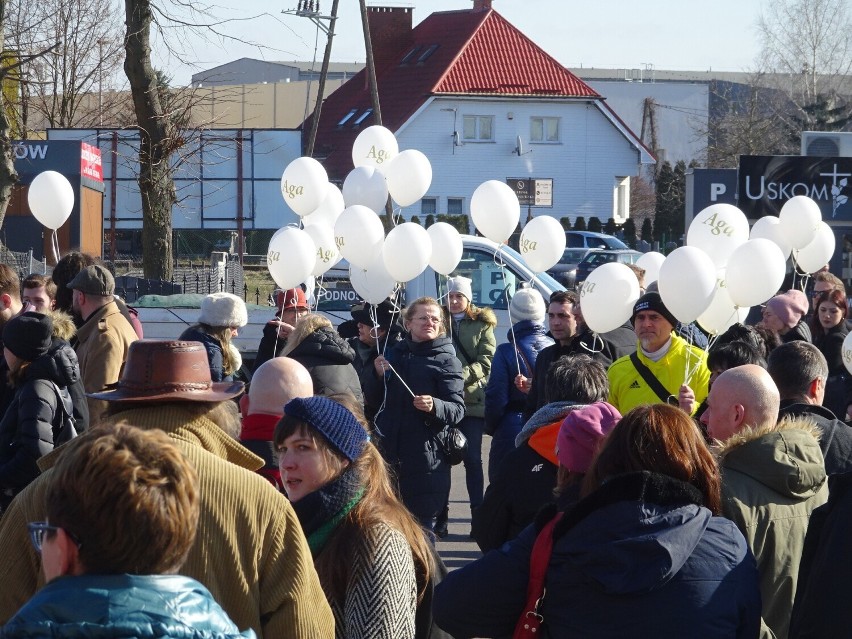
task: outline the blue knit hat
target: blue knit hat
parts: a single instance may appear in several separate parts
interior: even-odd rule
[[[319,396],[304,398],[296,398],[287,403],[284,408],[284,414],[301,420],[307,423],[323,435],[333,448],[351,461],[356,460],[362,453],[368,440],[368,434],[352,413],[340,404],[325,397]]]

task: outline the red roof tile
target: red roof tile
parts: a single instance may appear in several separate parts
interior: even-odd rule
[[[394,132],[410,118],[428,97],[437,94],[461,94],[600,98],[596,92],[561,65],[496,12],[465,10],[433,13],[412,30],[412,46],[398,52],[393,62],[376,70],[383,125]],[[321,157],[331,179],[342,180],[353,167],[351,157],[352,144],[360,131],[376,122],[372,116],[353,129],[352,122],[372,105],[365,69],[328,97],[323,105],[314,156]],[[357,114],[341,128],[336,124],[354,108]],[[439,45],[423,63],[416,60],[434,44]],[[417,53],[405,64],[400,64],[407,53],[419,47]],[[310,129],[310,117],[303,125],[306,132]]]

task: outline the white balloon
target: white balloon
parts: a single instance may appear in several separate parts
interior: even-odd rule
[[[844,365],[849,372],[852,373],[852,332],[846,335],[846,337],[843,342],[841,352],[842,358]]]
[[[315,259],[311,273],[311,275],[318,276],[322,275],[338,262],[342,258],[336,246],[334,232],[332,228],[325,224],[313,224],[304,228],[304,230],[311,238],[314,242],[316,248]]]
[[[45,171],[38,174],[32,181],[28,190],[28,202],[30,210],[35,218],[45,227],[55,230],[59,229],[69,217],[74,205],[75,198],[73,187],[65,176],[55,171]]]
[[[285,203],[299,216],[309,215],[321,204],[327,193],[326,185],[329,181],[325,168],[316,160],[309,157],[299,157],[292,161],[284,170],[281,180],[281,190]]]
[[[757,220],[751,230],[750,239],[767,239],[778,245],[785,259],[789,257],[792,250],[792,246],[785,236],[781,228],[780,219],[774,216],[768,215]]]
[[[457,267],[461,259],[463,251],[463,244],[460,236],[456,228],[446,222],[439,222],[432,225],[426,230],[431,239],[432,247],[432,253],[428,264],[438,273],[444,275],[450,275]]]
[[[716,290],[710,305],[697,319],[699,325],[712,335],[716,335],[722,333],[735,323],[744,323],[748,315],[750,308],[736,306],[729,295],[725,279],[719,279]]]
[[[398,225],[389,232],[382,248],[384,264],[388,273],[398,282],[407,282],[415,278],[423,272],[428,265],[432,252],[432,241],[426,230],[418,224],[409,222]]]
[[[311,274],[314,265],[316,248],[314,242],[308,233],[295,227],[286,227],[276,232],[270,242],[267,257],[267,265],[270,273],[278,286],[283,289],[293,288],[305,282]]]
[[[782,207],[779,217],[782,233],[793,248],[804,248],[813,240],[822,217],[820,209],[817,203],[808,196],[795,196],[787,201]]]
[[[725,277],[727,290],[734,304],[739,307],[748,307],[763,303],[777,293],[784,279],[786,268],[786,261],[778,245],[768,239],[758,238],[750,240],[736,249],[729,258]]]
[[[473,193],[470,204],[471,216],[475,226],[484,236],[499,244],[507,241],[517,226],[520,218],[520,205],[516,194],[506,183],[495,180],[489,180],[479,185]]]
[[[343,196],[339,188],[328,181],[326,185],[326,195],[318,207],[309,214],[303,217],[303,226],[307,226],[315,224],[325,224],[332,228],[345,207]]]
[[[521,233],[519,246],[521,255],[534,272],[543,272],[559,262],[563,255],[566,243],[566,237],[563,226],[553,217],[548,215],[542,215],[531,220],[527,223]]]
[[[388,199],[388,190],[384,175],[374,168],[367,166],[361,166],[354,169],[348,174],[344,181],[342,192],[345,204],[348,207],[355,205],[362,205],[378,213],[384,210]]]
[[[398,143],[393,133],[385,127],[378,125],[374,125],[363,130],[357,137],[353,144],[352,153],[353,165],[356,167],[367,166],[382,169],[398,154]]]
[[[720,203],[709,206],[699,212],[690,224],[687,233],[686,244],[703,250],[713,261],[717,268],[723,268],[727,262],[728,257],[735,248],[749,239],[749,227],[747,217],[736,207],[729,204]]]
[[[834,253],[836,243],[836,239],[833,230],[824,222],[820,222],[814,237],[812,241],[804,247],[794,252],[794,259],[803,273],[813,273],[824,267],[830,260]]]
[[[709,256],[702,250],[693,246],[684,246],[676,249],[668,255],[660,268],[658,283],[660,295],[666,307],[681,323],[691,323],[710,306],[716,286],[716,266]]]
[[[367,267],[381,251],[384,235],[384,228],[381,221],[374,211],[364,206],[354,205],[345,209],[336,222],[334,229],[335,241],[342,256],[347,259],[350,263],[363,269]]]
[[[431,185],[432,177],[432,167],[427,157],[418,150],[411,149],[400,152],[387,166],[383,171],[386,178],[388,191],[395,202],[401,207],[405,207],[415,203],[425,195]]]
[[[646,286],[658,280],[660,268],[665,259],[665,255],[658,252],[651,251],[644,254],[637,260],[636,265],[645,270],[644,279]]]
[[[635,274],[624,263],[610,262],[595,268],[584,282],[580,291],[581,309],[584,321],[591,330],[598,333],[608,332],[622,325],[631,317],[633,308],[640,294],[638,281]]]
[[[380,303],[392,294],[397,281],[386,271],[382,254],[380,250],[365,269],[352,265],[350,269],[350,279],[352,286],[359,296],[367,302],[376,305]]]

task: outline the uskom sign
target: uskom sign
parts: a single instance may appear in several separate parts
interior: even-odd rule
[[[768,215],[777,215],[785,203],[794,196],[803,195],[810,197],[819,204],[825,222],[838,221],[852,222],[852,158],[845,158],[809,156],[741,156],[738,174],[738,206],[751,220]]]

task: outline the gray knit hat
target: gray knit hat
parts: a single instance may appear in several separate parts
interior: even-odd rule
[[[447,281],[448,287],[448,293],[452,293],[456,292],[461,294],[466,297],[469,302],[473,302],[472,285],[472,279],[462,276],[449,277]]]
[[[212,327],[224,327],[237,328],[245,326],[248,320],[246,305],[240,297],[227,292],[216,292],[205,297],[201,303],[201,311],[198,321]]]
[[[287,403],[284,408],[284,414],[301,420],[307,423],[320,433],[329,443],[336,450],[349,460],[354,461],[361,455],[369,439],[366,431],[352,413],[339,403],[322,396],[315,396],[306,398],[296,398]]]
[[[515,292],[511,300],[509,310],[512,324],[524,320],[530,320],[537,323],[542,323],[545,315],[545,304],[542,295],[534,288],[521,288]]]

